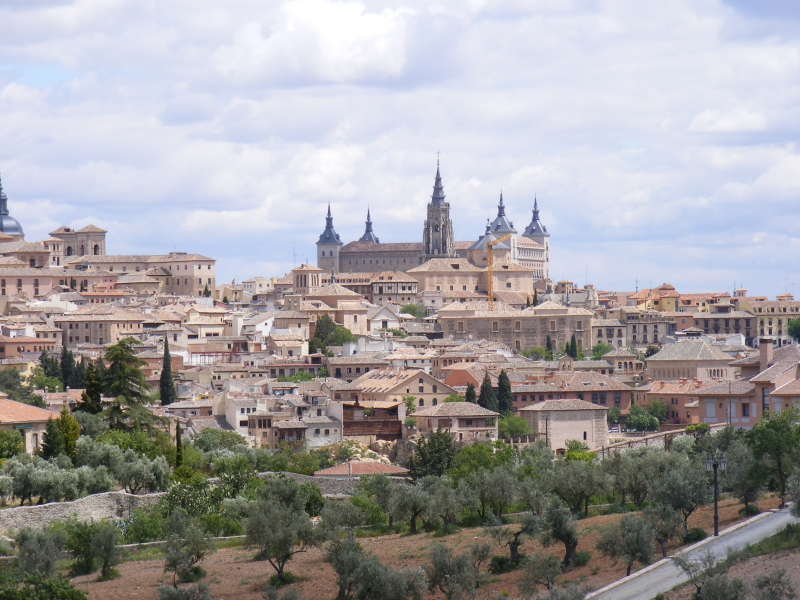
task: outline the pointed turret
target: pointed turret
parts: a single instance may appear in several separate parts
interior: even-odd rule
[[[431,203],[435,206],[441,206],[445,201],[446,197],[443,190],[443,186],[440,173],[439,165],[439,161],[437,159],[437,169],[433,193],[431,197]]]
[[[378,244],[380,240],[374,235],[372,224],[369,207],[367,216],[365,232],[359,240],[363,242],[370,242]]]
[[[332,270],[339,271],[339,250],[343,244],[340,239],[339,235],[335,232],[329,203],[326,220],[326,226],[317,243],[317,266],[325,271]]]
[[[491,230],[496,236],[501,237],[504,235],[511,233],[515,234],[518,232],[507,218],[505,214],[505,208],[503,200],[503,195],[501,190],[497,216],[491,224]]]
[[[17,220],[9,216],[8,201],[7,197],[2,188],[2,182],[0,179],[0,232],[13,236],[18,240],[24,240],[24,233],[20,224]]]
[[[549,236],[546,228],[541,222],[539,216],[538,201],[535,196],[534,207],[532,213],[532,220],[525,230],[523,234],[526,237],[531,237],[535,235],[542,236]]]

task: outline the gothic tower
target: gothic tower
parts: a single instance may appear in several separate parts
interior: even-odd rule
[[[359,240],[363,242],[370,242],[378,244],[380,240],[374,235],[373,229],[369,207],[368,209],[365,232]]]
[[[532,220],[523,233],[523,236],[532,240],[543,246],[544,250],[544,279],[550,279],[550,274],[549,270],[550,262],[550,257],[549,253],[550,249],[549,242],[550,235],[547,231],[546,227],[540,222],[539,215],[538,202],[535,196],[535,201],[533,211]]]
[[[334,229],[333,224],[333,220],[331,214],[330,205],[328,205],[328,210],[326,220],[326,226],[317,243],[317,267],[326,272],[333,272],[337,273],[340,271],[339,256],[340,250],[343,244]]]
[[[458,257],[455,248],[453,229],[449,214],[449,203],[445,201],[445,197],[439,169],[439,164],[437,159],[437,169],[433,194],[427,208],[427,218],[424,225],[422,251],[419,262],[423,263],[433,258],[453,258]]]

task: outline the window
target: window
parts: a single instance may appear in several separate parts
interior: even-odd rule
[[[424,407],[424,399],[419,399],[419,407]]]
[[[329,436],[330,434],[330,430],[325,428],[324,433],[325,436]]]
[[[749,404],[745,403],[742,403],[741,407],[742,417],[745,418],[749,418],[750,414],[750,408]]]
[[[418,391],[420,393],[424,393],[424,386],[419,386]]]

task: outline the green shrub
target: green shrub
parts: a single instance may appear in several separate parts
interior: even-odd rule
[[[511,562],[508,556],[492,556],[488,570],[493,574],[502,574],[510,572],[518,568],[524,556],[521,553],[519,554],[520,562],[516,563]]]
[[[739,510],[739,515],[744,516],[751,516],[759,514],[761,512],[757,505],[753,504],[749,504],[749,505]]]
[[[268,585],[274,588],[279,588],[292,583],[296,581],[298,577],[288,571],[284,571],[281,575],[276,574],[271,576],[268,581]]]
[[[683,544],[689,544],[694,543],[705,539],[708,535],[706,531],[700,528],[691,528],[688,532],[683,538]]]
[[[240,521],[227,518],[221,515],[215,514],[207,514],[200,517],[200,524],[204,530],[213,536],[218,537],[226,537],[244,534],[244,527]]]
[[[573,564],[578,567],[586,565],[590,561],[591,557],[590,552],[583,550],[585,551],[580,551],[576,553],[574,559]]]
[[[356,495],[351,498],[351,503],[361,511],[365,524],[371,525],[383,523],[386,521],[386,514],[375,502],[372,498],[360,495]]]
[[[163,528],[165,519],[157,508],[143,509],[139,508],[132,511],[131,516],[123,524],[124,540],[128,543],[144,543],[163,539],[164,535]]]

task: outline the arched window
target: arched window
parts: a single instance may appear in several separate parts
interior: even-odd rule
[[[437,386],[435,385],[432,386],[432,391],[433,393],[437,393]]]
[[[437,406],[438,404],[438,400],[435,398],[433,398],[432,403],[433,406]]]
[[[85,248],[82,244],[80,247],[80,254],[81,256],[85,255]]]
[[[100,255],[100,248],[98,244],[95,244],[93,250],[93,254],[96,255]]]
[[[73,249],[71,246],[67,246],[66,251],[66,256],[72,256],[73,254]]]
[[[419,402],[419,407],[424,407],[424,399],[420,399]]]

